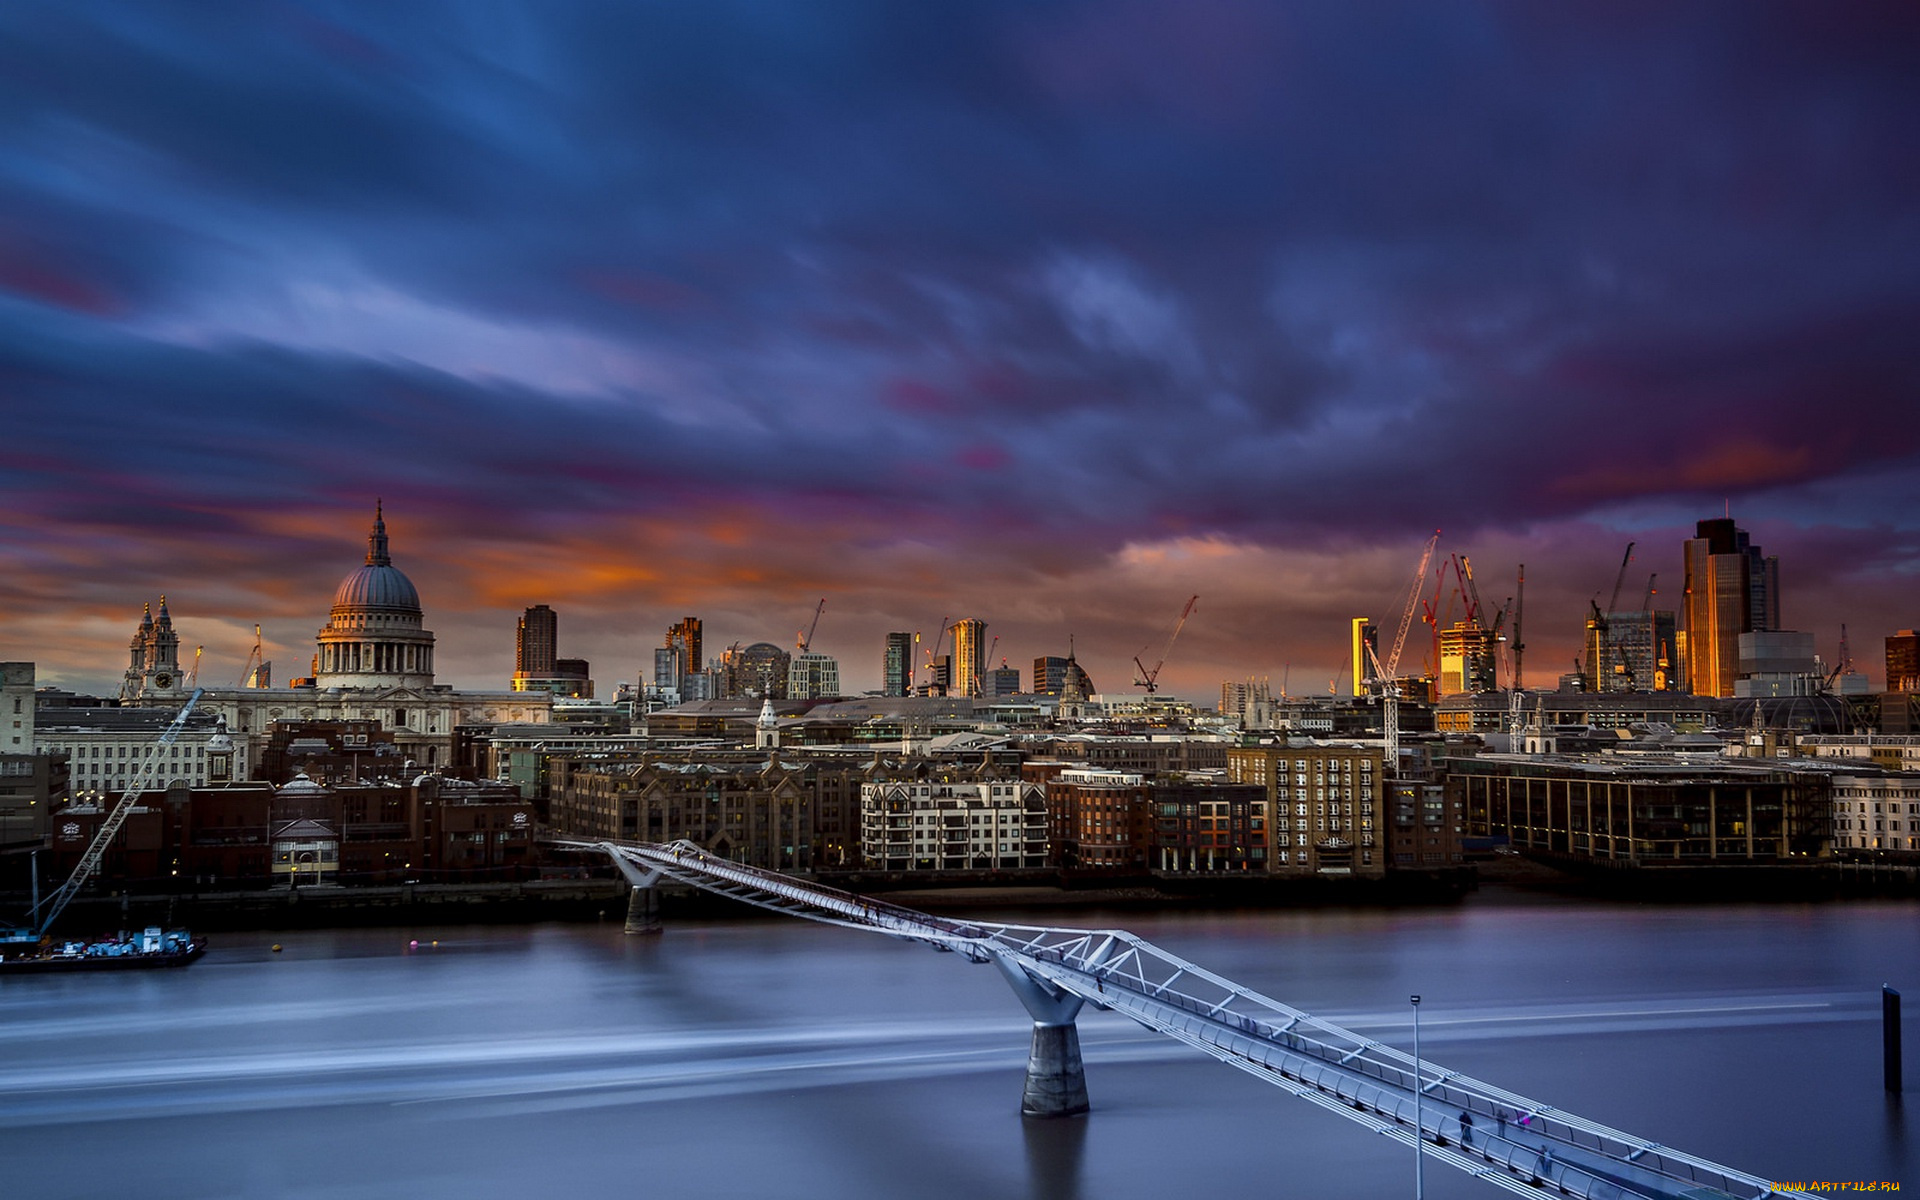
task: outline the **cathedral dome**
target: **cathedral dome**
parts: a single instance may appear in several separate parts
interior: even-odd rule
[[[377,509],[375,522],[369,536],[369,546],[365,563],[343,579],[334,596],[332,607],[334,611],[371,609],[398,610],[414,614],[422,613],[418,592],[410,579],[391,562],[383,516]]]
[[[370,562],[357,569],[340,583],[333,600],[332,608],[403,610],[414,613],[422,612],[417,590],[408,577],[395,566]]]
[[[424,628],[424,617],[417,590],[407,576],[392,564],[382,509],[377,505],[365,562],[343,580],[336,591],[328,623],[318,633],[314,672],[316,686],[323,688],[416,688],[432,686],[434,636]]]

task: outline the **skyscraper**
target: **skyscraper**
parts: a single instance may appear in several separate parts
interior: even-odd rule
[[[679,658],[679,678],[683,680],[699,672],[705,663],[702,657],[702,622],[698,617],[689,616],[668,628],[666,636],[666,647],[675,651]]]
[[[1738,673],[1738,641],[1741,633],[1772,631],[1780,629],[1778,559],[1764,555],[1729,517],[1697,522],[1697,536],[1684,542],[1686,650],[1687,675],[1695,695],[1732,697]]]
[[[953,672],[950,690],[951,695],[976,697],[982,694],[981,680],[986,664],[985,621],[977,618],[964,618],[952,624],[953,650]]]
[[[1890,692],[1920,692],[1920,635],[1911,629],[1898,631],[1885,639],[1886,690]]]
[[[1369,617],[1357,617],[1352,619],[1351,646],[1351,680],[1352,696],[1359,697],[1368,693],[1364,681],[1373,676],[1375,672],[1368,654],[1369,647],[1377,657],[1379,652],[1378,627]]]
[[[516,639],[515,677],[550,677],[554,675],[557,655],[557,615],[549,606],[542,604],[526,609],[518,624]]]
[[[911,693],[913,666],[912,656],[913,634],[908,632],[889,632],[886,636],[883,663],[883,696],[905,696]]]

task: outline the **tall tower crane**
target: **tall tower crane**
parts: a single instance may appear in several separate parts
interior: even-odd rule
[[[1607,691],[1606,682],[1610,675],[1609,661],[1615,649],[1611,628],[1611,616],[1618,611],[1619,598],[1636,543],[1630,540],[1623,555],[1609,603],[1604,612],[1599,608],[1596,596],[1590,603],[1593,609],[1593,620],[1595,631],[1595,655],[1593,689],[1597,691]]]
[[[1374,679],[1367,682],[1382,683],[1391,680],[1397,682],[1398,665],[1414,615],[1419,608],[1427,571],[1441,533],[1437,530],[1425,544],[1412,584],[1390,655],[1383,665],[1377,654],[1368,655],[1373,666]]]
[[[826,599],[822,597],[817,606],[812,621],[808,629],[803,633],[798,634],[798,650],[800,654],[808,654],[814,633],[817,629],[818,621],[826,606]]]
[[[940,648],[945,639],[950,628],[950,617],[943,615],[938,633],[931,646],[926,652],[925,669],[928,675],[927,683],[930,690],[934,682],[933,675]],[[951,687],[952,679],[950,670],[946,686]]]
[[[1151,669],[1146,668],[1137,653],[1133,659],[1139,674],[1135,681],[1135,686],[1142,686],[1150,696],[1157,691],[1157,678],[1175,642],[1197,603],[1198,596],[1194,595],[1186,604],[1159,659]]]
[[[1367,658],[1372,664],[1371,670],[1381,682],[1380,694],[1382,699],[1383,721],[1383,739],[1385,751],[1385,768],[1393,777],[1398,775],[1399,721],[1398,705],[1401,693],[1398,679],[1382,667],[1371,642],[1363,642]]]
[[[1369,665],[1368,672],[1382,699],[1384,737],[1386,749],[1385,769],[1397,776],[1399,735],[1398,707],[1401,691],[1397,673],[1399,661],[1415,612],[1419,607],[1429,565],[1441,534],[1437,529],[1424,546],[1389,658],[1383,664],[1370,641],[1363,640]]]

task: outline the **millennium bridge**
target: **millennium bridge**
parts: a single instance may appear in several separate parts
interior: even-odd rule
[[[1035,1117],[1072,1116],[1090,1108],[1075,1020],[1085,1005],[1118,1013],[1417,1151],[1420,1155],[1520,1195],[1591,1200],[1702,1200],[1807,1195],[1774,1189],[1767,1181],[1586,1119],[1414,1057],[1243,987],[1123,931],[1063,928],[947,919],[711,856],[691,843],[559,842],[561,848],[608,853],[632,886],[627,927],[630,932],[658,931],[658,883],[668,880],[775,912],[916,942],[997,968],[1034,1020],[1022,1112]]]

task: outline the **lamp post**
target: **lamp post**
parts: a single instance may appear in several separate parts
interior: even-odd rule
[[[1415,1143],[1415,1200],[1423,1200],[1423,1174],[1424,1140],[1422,1105],[1422,1075],[1420,1065],[1419,1008],[1421,998],[1417,993],[1410,997],[1413,1012],[1414,1054]]]

